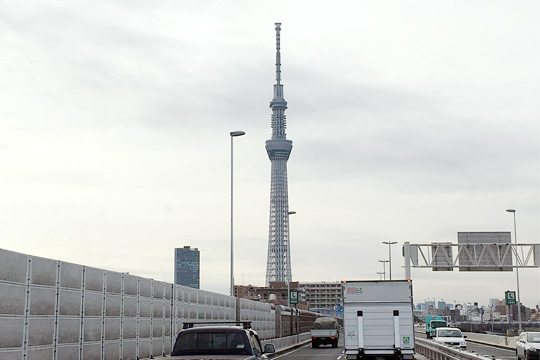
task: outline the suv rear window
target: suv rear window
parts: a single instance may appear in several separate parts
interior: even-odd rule
[[[449,330],[439,329],[437,334],[439,338],[440,337],[461,337],[463,336],[460,330]]]

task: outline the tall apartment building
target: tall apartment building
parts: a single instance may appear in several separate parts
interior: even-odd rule
[[[332,309],[336,306],[342,304],[342,282],[306,282],[304,283],[299,283],[299,289],[302,290],[301,296],[304,296],[306,301],[308,302],[309,308],[321,308]]]
[[[176,284],[198,289],[200,288],[200,253],[197,248],[191,249],[189,245],[182,248],[175,248],[174,267],[174,283]]]
[[[438,301],[437,306],[438,309],[446,309],[447,307],[447,306],[446,302],[441,300],[442,301]]]

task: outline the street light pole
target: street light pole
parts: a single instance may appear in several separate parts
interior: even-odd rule
[[[291,307],[290,298],[291,294],[290,289],[290,283],[288,280],[287,283],[288,295],[287,293],[288,301],[288,306]],[[288,211],[288,216],[296,214],[296,211]],[[289,242],[290,240],[290,229],[289,230]],[[290,228],[290,222],[290,220],[288,223]],[[291,276],[291,281],[292,279],[292,274]]]
[[[517,255],[516,258],[516,271],[517,291],[518,319],[519,329],[519,333],[517,334],[520,334],[522,330],[521,307],[520,298],[519,277],[519,265],[517,262]],[[513,213],[514,227],[514,237],[515,243],[517,246],[516,215],[516,210],[514,209],[508,209],[505,211],[512,213]],[[517,247],[516,250],[517,252]]]
[[[396,244],[398,243],[394,241],[395,242],[390,241],[384,242],[385,241],[381,242],[384,244],[388,244],[389,250],[389,280],[392,280],[391,260],[391,245]]]
[[[234,255],[233,248],[233,138],[236,137],[245,135],[245,131],[230,131],[231,143],[231,201],[231,223],[230,228],[231,232],[230,237],[231,238],[230,243],[230,295],[234,297],[234,270],[233,253]]]
[[[386,280],[386,275],[385,277],[386,272],[385,267],[385,263],[389,262],[389,260],[380,260],[378,261],[383,263],[383,268],[384,280]]]

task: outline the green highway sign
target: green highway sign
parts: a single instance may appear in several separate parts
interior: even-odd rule
[[[506,305],[512,305],[516,304],[516,292],[514,291],[506,291],[505,294],[505,299]]]
[[[290,305],[291,304],[298,304],[298,291],[290,291],[289,298]]]

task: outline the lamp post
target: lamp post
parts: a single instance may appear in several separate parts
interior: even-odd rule
[[[517,334],[520,334],[522,330],[521,317],[521,307],[520,298],[519,277],[519,265],[517,262],[517,255],[516,257],[516,270],[517,292],[517,299],[518,315],[519,333]],[[505,211],[512,213],[513,213],[514,227],[514,236],[515,244],[517,244],[517,240],[516,221],[516,210],[514,209],[508,209]]]
[[[386,263],[390,261],[388,260],[379,260],[379,262],[383,263],[383,270],[384,276],[384,280],[386,280],[386,279],[385,272],[386,274],[385,265]]]
[[[230,259],[231,257],[230,266],[230,295],[234,297],[234,273],[233,250],[233,138],[236,137],[245,135],[245,131],[230,131],[231,143],[231,224],[230,228],[231,232],[230,238],[231,236],[230,247],[231,247],[230,252],[231,250]]]
[[[394,241],[395,242],[390,241],[384,242],[385,241],[381,242],[384,244],[388,244],[389,250],[389,280],[392,280],[391,262],[391,245],[396,244],[398,243]]]
[[[287,293],[288,301],[288,306],[291,307],[290,300],[291,293],[290,292],[290,283],[288,280],[287,283],[288,295]],[[288,211],[288,216],[296,214],[296,211]],[[289,242],[290,240],[290,228],[289,230]],[[290,226],[290,222],[288,221],[289,226]],[[292,279],[292,274],[291,276],[291,281]],[[292,324],[291,327],[292,329]]]
[[[379,276],[379,280],[382,280],[383,279],[383,275],[386,273],[383,272],[377,272],[377,273]]]

